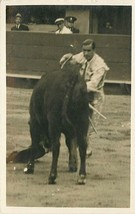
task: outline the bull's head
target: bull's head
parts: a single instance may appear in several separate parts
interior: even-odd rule
[[[65,83],[66,84],[65,87],[66,91],[64,100],[63,101],[63,105],[62,112],[63,118],[65,118],[68,123],[71,124],[70,117],[69,115],[75,115],[88,107],[88,96],[86,84],[82,76],[80,76],[80,71],[79,73],[80,67],[80,65],[76,63],[73,63],[72,59],[68,60],[70,61],[67,61],[62,70],[62,72],[64,75],[66,80]]]
[[[86,83],[84,79],[80,74],[80,65],[77,63],[76,63],[72,58],[67,61],[62,70],[62,72],[64,72],[68,79],[68,94],[70,94],[69,98],[73,105],[71,105],[77,108],[83,108],[83,105],[88,105],[88,96]]]

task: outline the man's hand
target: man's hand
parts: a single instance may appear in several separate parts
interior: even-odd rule
[[[61,58],[59,64],[60,62],[60,66],[61,65],[66,61],[71,58],[72,58],[73,54],[69,53],[67,54],[66,54]]]
[[[90,84],[87,82],[86,81],[87,88],[87,92],[95,92],[100,93],[100,91],[88,85]]]

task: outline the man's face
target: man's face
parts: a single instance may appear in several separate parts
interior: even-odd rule
[[[67,21],[67,26],[70,28],[74,26],[74,23],[68,22]]]
[[[89,45],[83,45],[82,48],[83,54],[87,61],[89,61],[93,58],[95,51],[93,49],[91,44]]]
[[[57,24],[58,28],[61,30],[62,30],[64,26],[64,22],[61,22]]]
[[[21,18],[20,17],[16,17],[15,22],[17,23],[15,24],[20,24],[21,22]]]

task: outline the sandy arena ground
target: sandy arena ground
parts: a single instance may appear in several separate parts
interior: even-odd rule
[[[15,164],[11,163],[7,164],[6,199],[7,206],[26,207],[85,207],[92,208],[90,207],[105,208],[128,208],[130,205],[130,115],[131,97],[128,95],[106,95],[106,98],[103,113],[107,118],[107,121],[101,118],[100,123],[97,128],[98,132],[98,135],[95,134],[92,144],[93,155],[87,160],[87,181],[86,185],[80,186],[76,184],[78,173],[68,173],[68,155],[67,148],[64,142],[64,136],[61,137],[61,150],[59,159],[57,185],[49,185],[47,184],[51,161],[51,152],[38,160],[35,167],[35,175],[26,175],[22,172],[26,164]],[[23,89],[7,87],[7,155],[14,150],[21,150],[30,145],[30,139],[28,123],[29,116],[28,109],[29,101],[32,91],[31,89]]]

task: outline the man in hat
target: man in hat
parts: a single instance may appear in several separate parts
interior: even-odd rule
[[[103,58],[102,58],[96,53],[95,48],[95,42],[91,39],[86,39],[82,44],[82,51],[79,53],[74,55],[70,53],[66,54],[61,58],[60,62],[61,68],[64,66],[65,62],[69,60],[70,59],[72,64],[80,64],[80,68],[81,67],[79,71],[80,73],[84,78],[86,82],[87,88],[88,93],[93,92],[94,99],[93,103],[90,103],[90,108],[94,109],[92,119],[91,117],[91,122],[89,126],[87,137],[87,145],[88,143],[87,152],[87,156],[89,156],[92,154],[91,145],[90,145],[94,137],[93,134],[93,128],[96,131],[95,127],[99,121],[99,117],[101,116],[105,118],[101,113],[104,101],[104,82],[106,74],[109,69]]]
[[[22,17],[20,13],[18,13],[16,14],[15,23],[16,23],[15,26],[14,25],[11,29],[11,31],[29,31],[29,30],[28,26],[27,26],[23,24],[22,23]]]
[[[79,29],[78,29],[74,27],[74,22],[78,19],[75,17],[71,16],[66,16],[68,17],[65,17],[66,22],[67,20],[67,27],[74,33],[79,33]]]
[[[64,18],[59,18],[55,20],[55,24],[59,27],[58,28],[55,33],[58,34],[72,34],[72,31],[68,28],[65,26],[64,22]]]

